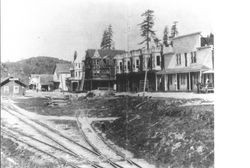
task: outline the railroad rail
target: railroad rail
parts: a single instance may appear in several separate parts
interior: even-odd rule
[[[44,154],[49,156],[54,159],[58,161],[59,164],[63,164],[62,163],[65,165],[68,165],[74,168],[81,168],[78,166],[68,162],[65,160],[61,158],[59,158],[47,152],[32,145],[31,145],[28,143],[19,139],[13,135],[2,130],[0,131],[8,137],[13,139],[18,142],[28,146],[28,147],[32,148],[37,151]],[[96,166],[95,168],[97,168]]]
[[[143,168],[141,166],[130,159],[127,158],[125,154],[124,154],[120,151],[117,150],[113,148],[108,144],[107,144],[105,140],[97,134],[98,138],[102,140],[106,145],[118,155],[130,164],[133,165],[134,165],[139,168]],[[86,135],[82,129],[81,128],[81,124],[78,118],[80,116],[79,112],[76,112],[75,116],[76,118],[77,124],[83,137],[87,143],[91,146],[92,149],[101,154],[101,153],[88,139]],[[120,165],[116,165],[119,167],[122,168],[122,166],[120,167]]]
[[[16,107],[10,106],[7,108],[4,106],[1,107],[6,110],[9,113],[17,118],[21,121],[28,125],[43,135],[50,139],[57,144],[68,151],[70,153],[71,153],[76,156],[77,154],[65,146],[61,144],[44,132],[40,130],[31,124],[27,122],[12,112],[7,109],[9,108],[14,111],[14,113],[17,113],[22,116],[41,126],[46,128],[51,131],[73,143],[76,145],[77,145],[91,153],[97,156],[102,160],[103,160],[108,163],[114,168],[124,168],[124,167],[116,163],[110,159],[106,157],[93,145],[88,140],[86,136],[85,135],[85,139],[86,141],[93,150],[90,149],[76,142],[62,134],[58,131],[49,127],[49,126],[39,121],[32,119],[30,119],[25,115],[20,112],[19,111]],[[102,166],[98,165],[96,163],[92,166],[95,166],[99,168],[103,168]],[[78,156],[82,158],[84,157],[80,156]],[[88,160],[86,159],[84,158],[84,160]]]
[[[44,136],[48,138],[66,150],[67,150],[67,153],[71,153],[71,155],[75,155],[74,156],[84,160],[93,167],[98,168],[103,168],[102,166],[98,165],[98,164],[91,161],[90,161],[84,157],[77,154],[76,153],[65,146],[58,142],[53,138],[44,132],[40,130],[31,124],[25,121],[21,118],[11,112],[7,109],[6,110],[3,106],[2,108],[3,108],[9,113],[17,118],[21,121],[28,125]],[[79,144],[81,147],[87,151],[92,153],[93,154],[94,154],[99,157],[99,154],[95,154],[97,153]],[[74,142],[77,143],[74,141],[69,138],[66,139],[70,141],[70,142]],[[25,117],[26,117],[26,116],[16,111],[14,112],[16,112]]]

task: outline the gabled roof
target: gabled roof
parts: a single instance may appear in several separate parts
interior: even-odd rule
[[[53,80],[53,75],[51,74],[41,74],[40,77],[40,84],[43,85],[47,85],[51,84],[51,83]]]
[[[86,58],[88,57],[93,58],[95,56],[100,56],[101,58],[105,58],[103,57],[107,58],[108,57],[112,59],[118,54],[121,54],[126,52],[123,50],[119,50],[103,49],[97,49],[99,50],[93,49],[88,49],[86,52]],[[97,50],[98,54],[96,52]]]
[[[187,34],[175,37],[174,39],[173,37],[173,40],[186,37],[196,35],[201,35],[201,32],[196,32],[188,34]]]
[[[77,55],[75,59],[72,61],[75,63],[81,63],[84,59],[84,57],[82,56]]]
[[[54,73],[60,74],[58,73],[64,73],[69,74],[70,72],[71,63],[66,63],[68,64],[64,63],[65,64],[59,63],[58,65],[57,63],[54,71]]]
[[[12,77],[8,77],[2,81],[0,85],[1,87],[10,82],[11,81],[13,81],[18,84],[24,87],[25,87],[27,86],[23,83],[17,78]]]

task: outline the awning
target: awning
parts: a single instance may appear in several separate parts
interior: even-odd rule
[[[210,69],[211,70],[204,71],[203,74],[209,74],[212,73],[210,74],[214,73],[214,70]]]
[[[161,75],[162,74],[171,74],[182,73],[197,72],[203,71],[207,71],[211,68],[206,67],[208,66],[200,65],[196,65],[194,66],[187,67],[177,68],[171,68],[157,72],[157,74]]]

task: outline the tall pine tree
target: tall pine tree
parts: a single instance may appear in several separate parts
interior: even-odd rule
[[[102,38],[101,45],[100,44],[101,49],[105,49],[107,46],[107,33],[108,35],[107,30],[104,30]]]
[[[100,45],[102,49],[114,49],[113,34],[112,26],[110,24],[106,30],[104,30],[104,31],[101,43],[101,45]]]
[[[141,31],[141,35],[144,39],[143,41],[138,44],[142,44],[146,43],[147,50],[148,48],[149,50],[149,45],[150,41],[154,38],[155,34],[155,31],[153,30],[154,22],[154,14],[153,16],[154,11],[148,9],[148,10],[144,12],[141,16],[145,18],[144,19],[143,22],[139,24],[140,26]]]
[[[168,28],[169,27],[165,26],[163,36],[163,43],[165,47],[168,47],[169,45],[169,34],[168,36],[169,33]]]
[[[107,48],[110,49],[112,48],[113,42],[113,33],[112,26],[110,25],[109,24],[108,29],[107,33],[108,31],[107,42]]]

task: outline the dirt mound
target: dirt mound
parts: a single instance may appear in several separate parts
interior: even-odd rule
[[[144,99],[140,97],[126,97],[113,100],[109,100],[102,103],[98,103],[98,105],[94,105],[94,101],[92,102],[95,107],[100,110],[90,112],[91,115],[120,117],[112,123],[104,122],[94,124],[96,127],[105,133],[107,138],[111,140],[120,146],[133,152],[136,157],[143,158],[161,167],[165,167],[169,166],[174,167],[213,167],[214,159],[214,155],[213,151],[214,147],[214,139],[213,135],[214,127],[214,122],[213,105],[192,106],[184,107],[180,106],[186,103],[199,100],[193,99],[189,100],[185,99],[166,99],[162,100],[148,99]]]

